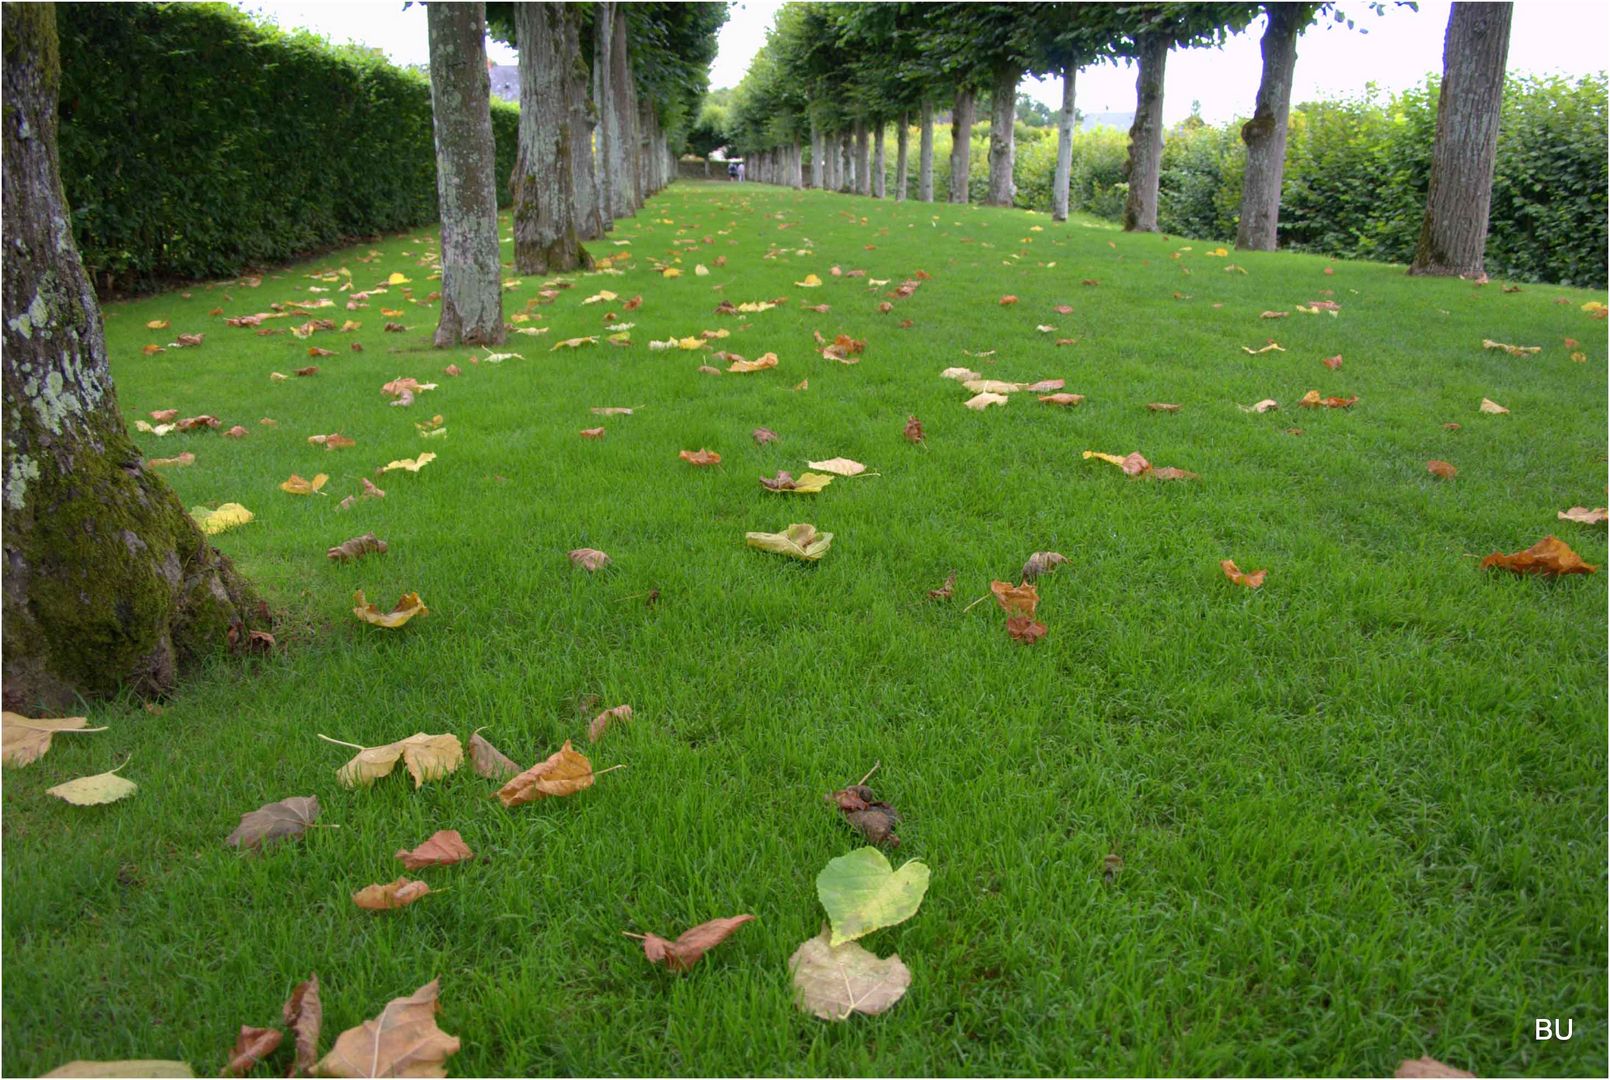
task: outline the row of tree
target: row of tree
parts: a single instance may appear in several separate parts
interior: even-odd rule
[[[1067,219],[1077,72],[1093,64],[1130,61],[1137,69],[1135,118],[1129,133],[1128,188],[1122,221],[1126,230],[1156,231],[1163,138],[1163,90],[1167,58],[1173,49],[1217,45],[1263,16],[1262,73],[1251,119],[1241,128],[1247,156],[1236,243],[1243,250],[1273,250],[1276,246],[1289,114],[1298,38],[1322,18],[1354,26],[1335,3],[831,3],[812,1],[786,4],[727,108],[725,125],[731,148],[753,162],[748,174],[763,181],[885,197],[885,126],[896,125],[895,199],[907,197],[910,123],[918,132],[917,198],[933,199],[933,124],[936,108],[951,114],[950,202],[969,199],[969,148],[978,102],[986,94],[990,103],[988,205],[1012,205],[1016,88],[1026,74],[1062,77],[1058,152],[1051,207],[1054,220]],[[1430,193],[1414,267],[1416,273],[1481,274],[1512,4],[1454,3],[1448,27]]]

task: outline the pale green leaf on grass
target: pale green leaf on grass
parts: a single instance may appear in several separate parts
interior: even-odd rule
[[[904,922],[916,913],[928,888],[930,873],[928,866],[919,860],[910,860],[896,871],[880,850],[868,846],[831,860],[817,876],[817,894],[831,922],[831,945],[836,946],[859,938],[876,930]]]

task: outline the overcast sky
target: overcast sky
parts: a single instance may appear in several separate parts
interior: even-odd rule
[[[1380,17],[1370,13],[1363,2],[1350,3],[1360,30],[1311,28],[1300,40],[1293,101],[1358,94],[1371,82],[1391,90],[1418,84],[1428,72],[1439,71],[1449,3],[1422,0],[1417,11],[1391,6]],[[1516,3],[1508,65],[1511,72],[1588,74],[1610,69],[1610,5],[1600,0],[1520,0]],[[425,16],[419,4],[404,9],[399,0],[312,3],[245,0],[236,5],[287,27],[305,27],[339,42],[351,41],[379,47],[398,64],[424,64],[428,58]],[[1195,101],[1208,121],[1220,121],[1251,112],[1260,70],[1261,20],[1221,49],[1177,51],[1170,55],[1165,86],[1165,121],[1171,123],[1189,114]],[[782,4],[773,0],[741,0],[732,7],[712,72],[712,87],[737,85]],[[1078,106],[1083,112],[1128,111],[1134,107],[1134,69],[1109,65],[1083,71],[1077,85]],[[1021,90],[1055,108],[1060,102],[1061,80],[1026,80]],[[495,62],[514,63],[514,51],[494,41],[488,47]]]

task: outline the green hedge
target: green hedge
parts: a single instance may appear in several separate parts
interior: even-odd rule
[[[225,4],[58,4],[62,64],[60,159],[77,244],[101,291],[137,291],[177,280],[226,277],[373,234],[401,230],[437,219],[429,79],[360,49],[332,46],[320,37],[261,25]],[[513,172],[518,108],[493,102],[499,177]]]

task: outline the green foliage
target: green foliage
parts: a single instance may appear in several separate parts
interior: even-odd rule
[[[166,280],[227,276],[360,237],[396,231],[434,220],[437,212],[430,90],[425,75],[400,69],[366,51],[335,47],[320,38],[261,25],[226,4],[64,4],[57,8],[62,62],[60,157],[75,237],[90,275],[103,290],[144,289]],[[513,169],[519,110],[494,101],[492,111],[500,177]]]
[[[1056,122],[1056,115],[1046,104],[1020,92],[1017,96],[1015,116],[1019,121],[1031,127],[1042,128],[1055,126]]]

